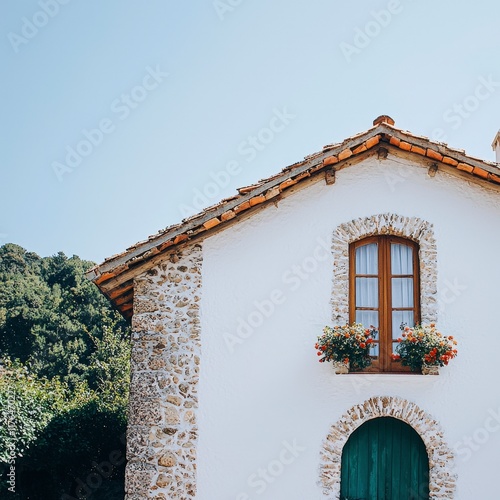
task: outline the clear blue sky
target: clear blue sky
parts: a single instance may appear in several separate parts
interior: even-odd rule
[[[499,1],[433,0],[388,0],[343,2],[331,0],[207,0],[191,1],[151,0],[144,2],[125,0],[9,0],[0,4],[1,110],[0,243],[14,242],[45,257],[60,251],[97,262],[183,218],[203,203],[211,204],[234,193],[236,189],[270,175],[331,143],[367,129],[378,114],[390,114],[401,128],[430,137],[440,128],[442,140],[480,158],[494,160],[491,143],[500,126],[500,5]]]

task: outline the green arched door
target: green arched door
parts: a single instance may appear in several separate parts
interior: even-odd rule
[[[370,420],[357,429],[349,438],[343,449],[341,467],[341,500],[429,500],[429,464],[427,452],[424,443],[416,431],[409,425],[399,420],[389,417],[382,417]]]

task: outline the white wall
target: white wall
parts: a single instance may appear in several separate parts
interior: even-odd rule
[[[450,448],[459,443],[456,461],[458,478],[457,499],[497,499],[498,447],[500,443],[500,392],[497,387],[499,361],[497,344],[500,331],[498,319],[500,271],[500,194],[439,171],[432,179],[425,168],[391,157],[380,164],[376,158],[338,172],[335,185],[314,184],[251,218],[204,241],[202,308],[202,358],[199,393],[198,497],[202,500],[243,500],[247,499],[292,500],[325,499],[318,484],[321,445],[330,428],[346,410],[375,395],[399,396],[414,402],[441,423]],[[339,225],[353,219],[386,212],[418,217],[434,224],[438,253],[438,293],[442,299],[438,325],[445,334],[452,334],[459,340],[459,356],[436,377],[404,375],[334,375],[330,364],[318,363],[314,344],[324,325],[331,324],[332,256],[329,248],[333,231]],[[243,333],[247,337],[231,348],[223,334],[236,335],[241,321],[263,318],[256,305],[272,298],[280,300],[261,325]],[[257,481],[258,470],[269,466],[278,477],[269,476],[274,482]],[[283,451],[285,442],[299,446],[298,457]],[[301,266],[304,278],[292,278],[295,266]],[[288,464],[279,469],[280,452]],[[488,420],[490,412],[498,413],[498,421]],[[463,441],[465,436],[474,436],[468,446]]]

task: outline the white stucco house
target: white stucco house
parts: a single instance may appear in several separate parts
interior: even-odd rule
[[[497,477],[500,439],[500,398],[496,380],[499,325],[496,318],[500,300],[500,164],[471,157],[464,152],[396,128],[392,119],[383,115],[365,132],[333,144],[276,174],[161,232],[98,265],[87,275],[132,323],[133,340],[126,479],[127,499],[268,500],[376,499],[380,500],[425,499],[495,500],[499,498]],[[404,371],[390,356],[400,323],[435,322],[440,331],[458,340],[458,356],[435,377]],[[330,363],[319,363],[314,345],[324,326],[345,324],[355,321],[375,325],[380,332],[378,356],[370,371],[336,375]],[[374,270],[362,269],[362,253],[369,246]],[[406,261],[407,271],[395,271],[397,257]],[[499,160],[500,140],[498,134],[493,145]],[[366,287],[366,304],[359,298]]]

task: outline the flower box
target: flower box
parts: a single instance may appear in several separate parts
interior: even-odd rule
[[[360,324],[353,323],[349,325],[331,327],[327,326],[323,329],[323,335],[319,336],[315,345],[320,362],[332,362],[335,373],[339,374],[362,370],[371,364],[370,349],[373,347],[374,337],[376,333],[374,329],[366,329]]]
[[[439,365],[428,365],[424,363],[422,365],[421,371],[422,375],[439,375]]]
[[[412,328],[402,325],[402,337],[397,339],[398,344],[396,348],[396,354],[393,354],[393,360],[401,360],[402,365],[409,366],[411,370],[416,372],[420,371],[425,375],[439,375],[439,368],[448,365],[449,361],[457,356],[458,352],[455,347],[457,343],[453,336],[445,336],[437,330],[434,323],[427,325],[418,325]]]
[[[336,374],[345,374],[349,373],[350,366],[350,362],[345,363],[344,361],[333,361],[332,364],[333,369]]]

